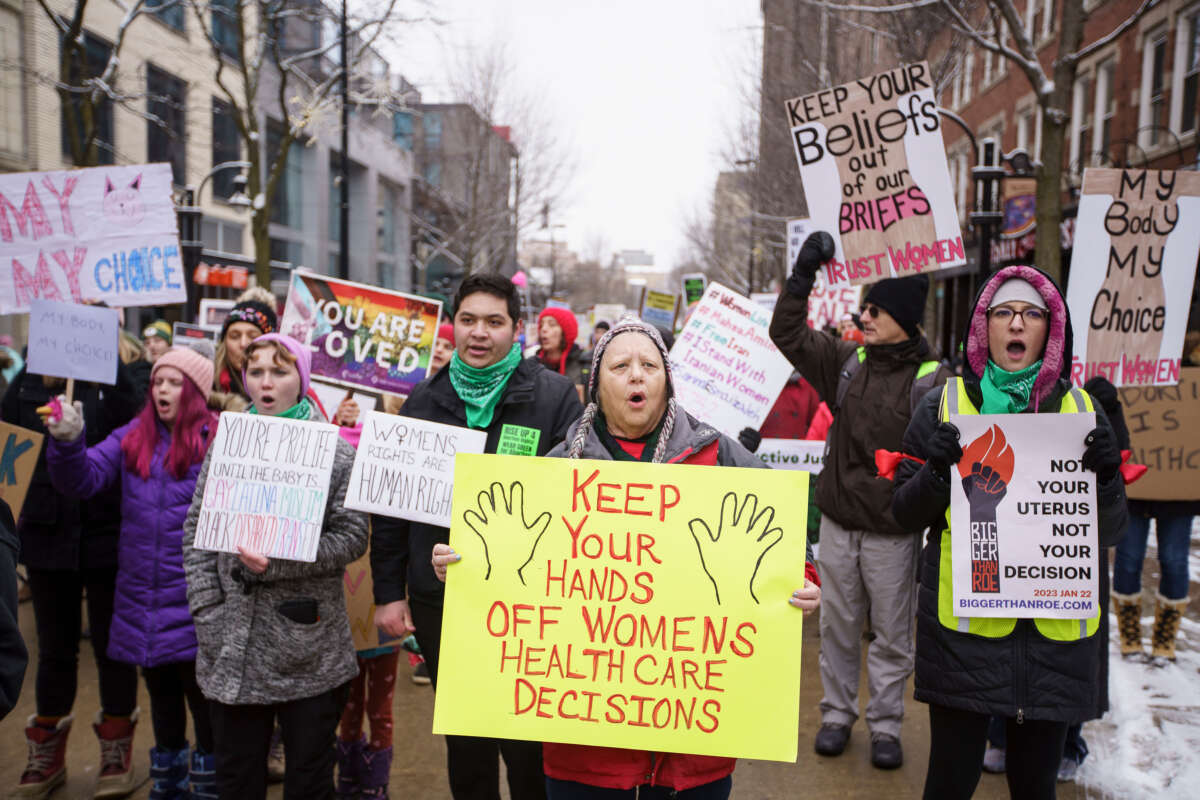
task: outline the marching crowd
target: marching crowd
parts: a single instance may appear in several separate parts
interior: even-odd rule
[[[1152,656],[1169,662],[1188,593],[1187,557],[1195,503],[1127,503],[1122,453],[1130,444],[1116,389],[1100,377],[1081,389],[1071,386],[1072,326],[1061,290],[1035,267],[1004,267],[982,283],[957,360],[938,360],[921,330],[929,281],[920,275],[867,286],[860,312],[833,331],[808,327],[808,299],[820,266],[834,255],[832,238],[816,232],[803,244],[775,309],[769,336],[796,369],[761,429],[728,437],[678,403],[669,352],[672,333],[631,317],[598,323],[585,350],[572,312],[548,307],[538,318],[536,355],[525,357],[519,293],[509,279],[484,272],[464,278],[435,340],[429,376],[407,398],[383,397],[384,412],[484,431],[487,451],[542,457],[766,468],[754,454],[762,437],[826,439],[826,460],[813,494],[810,539],[820,541],[819,556],[795,565],[790,604],[805,615],[820,608],[820,717],[813,745],[826,758],[842,754],[857,720],[864,645],[871,762],[881,770],[901,766],[905,691],[910,674],[931,718],[925,798],[970,798],[984,769],[1004,771],[1014,798],[1053,798],[1058,776],[1086,754],[1078,726],[1107,710],[1108,548],[1117,547],[1112,587],[1122,654],[1141,655],[1141,574],[1150,519],[1156,519],[1161,567]],[[343,506],[361,423],[353,398],[327,409],[312,388],[310,348],[279,332],[276,297],[253,288],[232,308],[211,355],[172,344],[170,325],[154,322],[139,341],[125,335],[115,385],[76,384],[69,398],[62,380],[28,372],[15,348],[0,348],[3,421],[49,434],[18,521],[0,504],[0,716],[16,703],[27,658],[16,622],[16,560],[22,564],[36,622],[35,713],[24,726],[29,758],[14,796],[46,797],[66,780],[66,743],[73,727],[83,606],[99,679],[100,707],[91,722],[101,753],[95,797],[119,797],[133,791],[132,746],[140,669],[150,700],[152,798],[262,798],[281,747],[285,798],[386,798],[393,755],[392,716],[399,647],[354,652],[343,592],[343,570],[369,550],[378,628],[420,654],[437,690],[445,579],[459,560],[443,527],[351,511]],[[1078,414],[1096,415],[1086,440],[1052,443],[1096,475],[1102,595],[1095,617],[1080,621],[956,617],[950,598],[950,482],[964,449],[951,414]],[[340,432],[315,561],[283,561],[241,547],[235,555],[193,548],[213,438],[221,411],[335,422]],[[501,758],[512,798],[728,798],[732,787],[733,758],[447,735],[447,776],[454,798],[499,798]],[[973,466],[963,488],[995,496],[996,478]],[[891,480],[881,474],[877,452],[901,453]],[[534,432],[518,439],[501,434],[514,428]]]

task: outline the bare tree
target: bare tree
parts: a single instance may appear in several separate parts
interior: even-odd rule
[[[1037,228],[1035,258],[1038,265],[1056,279],[1061,278],[1061,255],[1059,230],[1062,214],[1063,175],[1071,104],[1076,76],[1080,62],[1111,43],[1133,27],[1159,0],[1143,0],[1134,12],[1118,23],[1106,34],[1083,47],[1084,30],[1089,14],[1084,0],[1064,0],[1058,35],[1057,54],[1049,70],[1039,60],[1035,44],[1013,0],[916,0],[888,5],[874,6],[816,0],[800,0],[809,6],[826,10],[888,16],[935,9],[944,15],[952,32],[963,38],[966,44],[1007,59],[1024,74],[1034,92],[1043,120],[1042,138],[1037,175],[1036,212]]]
[[[337,90],[345,70],[353,86],[350,102],[380,107],[401,107],[405,98],[393,95],[393,87],[373,71],[380,60],[373,47],[389,28],[428,18],[420,14],[402,13],[399,0],[379,0],[357,4],[348,20],[347,59],[344,65],[339,56],[340,42],[334,12],[319,0],[186,0],[211,48],[217,65],[214,77],[237,130],[245,160],[251,165],[247,171],[247,192],[252,199],[251,230],[254,243],[257,281],[262,285],[270,285],[269,228],[272,210],[291,148],[306,141],[331,121],[343,100]],[[277,125],[271,148],[265,148],[265,126]]]
[[[503,43],[486,46],[461,46],[452,62],[449,88],[456,102],[469,107],[474,114],[459,114],[461,130],[456,132],[460,150],[445,155],[459,160],[453,171],[462,185],[442,185],[452,212],[443,217],[439,232],[443,245],[457,257],[466,273],[482,269],[496,270],[514,263],[518,239],[540,227],[544,209],[548,218],[560,209],[576,165],[541,97],[519,84],[511,57]],[[512,148],[511,163],[496,163],[504,156],[499,131],[505,130]]]
[[[130,92],[119,80],[120,55],[131,26],[141,17],[170,10],[183,0],[112,0],[122,13],[105,56],[97,58],[98,47],[89,51],[89,0],[62,5],[60,10],[52,6],[52,0],[37,0],[38,6],[54,27],[59,41],[57,69],[54,75],[46,75],[31,67],[23,67],[30,81],[52,85],[60,99],[64,124],[65,143],[73,164],[77,166],[95,166],[115,159],[115,154],[102,152],[112,144],[103,140],[105,117],[111,122],[112,107],[119,106],[167,128],[165,122],[144,107],[144,100],[170,101],[168,98],[152,97],[143,92]],[[5,68],[18,69],[22,65],[5,63]]]

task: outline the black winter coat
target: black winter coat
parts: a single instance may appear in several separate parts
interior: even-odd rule
[[[539,430],[535,455],[544,456],[565,437],[568,426],[582,415],[583,409],[571,379],[545,369],[534,357],[520,362],[510,378],[487,429],[486,453],[496,453],[505,426],[517,426]],[[409,599],[429,605],[442,606],[445,586],[434,575],[431,560],[434,543],[448,543],[449,530],[443,527],[397,519],[393,524],[376,528],[372,537],[370,556],[375,602],[379,605],[405,599]],[[447,368],[419,384],[401,408],[400,415],[435,422],[466,427],[465,404],[455,391]]]
[[[0,498],[0,721],[16,706],[28,660],[28,653],[19,628],[18,615],[18,590],[16,568],[19,546],[9,506]]]
[[[17,527],[21,545],[21,562],[34,569],[60,569],[73,570],[116,567],[117,563],[117,542],[119,534],[121,493],[119,485],[84,501],[65,498],[52,487],[46,463],[46,448],[43,444]],[[84,434],[88,448],[98,444],[117,428],[130,421],[139,410],[145,398],[137,394],[126,365],[118,364],[116,384],[112,386],[76,382],[75,399],[83,402]],[[0,402],[0,414],[5,422],[49,435],[36,410],[60,392],[46,388],[41,376],[22,369],[14,379]]]
[[[826,462],[816,481],[816,503],[821,512],[848,529],[896,535],[910,535],[925,526],[907,526],[891,513],[893,483],[879,477],[874,455],[877,450],[897,451],[911,416],[911,391],[920,364],[933,356],[924,337],[913,337],[898,344],[866,346],[864,363],[851,378],[841,408],[836,407],[837,390],[844,363],[854,354],[859,345],[809,327],[807,295],[801,297],[786,291],[780,295],[770,325],[771,339],[804,379],[812,385],[834,415],[826,440]],[[951,373],[939,365],[933,384],[942,385]]]
[[[950,486],[927,465],[905,459],[897,469],[893,511],[902,525],[932,528],[924,550],[918,595],[915,696],[920,701],[989,715],[1071,722],[1080,722],[1100,716],[1106,703],[1105,637],[1099,632],[1085,639],[1067,643],[1049,640],[1037,630],[1032,619],[1020,619],[1009,637],[989,638],[945,628],[938,619],[938,593],[942,532],[950,496]],[[1098,540],[1102,548],[1112,547],[1123,534],[1128,520],[1123,480],[1119,473],[1111,480],[1097,485]],[[938,424],[938,410],[944,386],[926,394],[904,435],[903,452],[924,460],[927,454],[925,446]],[[1061,342],[1061,371],[1056,381],[1050,381],[1038,407],[1044,412],[1054,412],[1070,388],[1071,334],[1069,318]],[[963,376],[968,395],[977,409],[982,405],[979,375],[971,364],[972,331],[968,333],[968,357]],[[989,298],[1008,271],[1006,267],[984,285],[980,294]],[[1051,314],[1066,314],[1066,306],[1052,281],[1044,277],[1059,301],[1051,304]],[[972,315],[974,343],[980,342],[979,324],[986,326],[986,317],[978,313]],[[1098,426],[1112,428],[1100,404],[1094,403]],[[986,359],[986,328],[981,342]],[[1107,552],[1101,560],[1107,570]]]

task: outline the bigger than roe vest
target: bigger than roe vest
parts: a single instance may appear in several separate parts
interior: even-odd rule
[[[945,527],[941,530],[938,591],[938,620],[944,627],[960,632],[991,638],[1002,638],[1012,633],[1016,626],[1017,618],[956,617],[953,613],[953,596],[951,558],[950,509],[948,505],[945,514]],[[1100,615],[1104,612],[1097,601],[1098,611],[1091,619],[1051,619],[1035,618],[1034,623],[1038,631],[1048,639],[1065,642],[1077,641],[1094,635],[1099,627]],[[939,420],[948,422],[952,414],[980,414],[968,396],[963,379],[955,377],[946,381],[939,409]],[[1058,413],[1085,413],[1094,411],[1090,395],[1074,387],[1061,400]]]

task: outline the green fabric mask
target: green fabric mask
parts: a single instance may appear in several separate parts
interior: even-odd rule
[[[310,419],[312,414],[310,402],[306,396],[300,402],[281,413],[273,416],[289,419],[304,420]],[[256,407],[252,405],[247,412],[256,415],[260,413]]]
[[[982,402],[981,413],[986,414],[1011,413],[1020,413],[1028,407],[1033,386],[1043,363],[1040,359],[1028,367],[1015,372],[1006,371],[989,359],[981,382]]]
[[[468,428],[483,429],[491,424],[497,404],[509,379],[521,360],[520,346],[514,343],[507,356],[494,364],[483,368],[474,368],[462,361],[456,350],[452,356],[449,365],[449,377],[455,391],[465,404]]]

